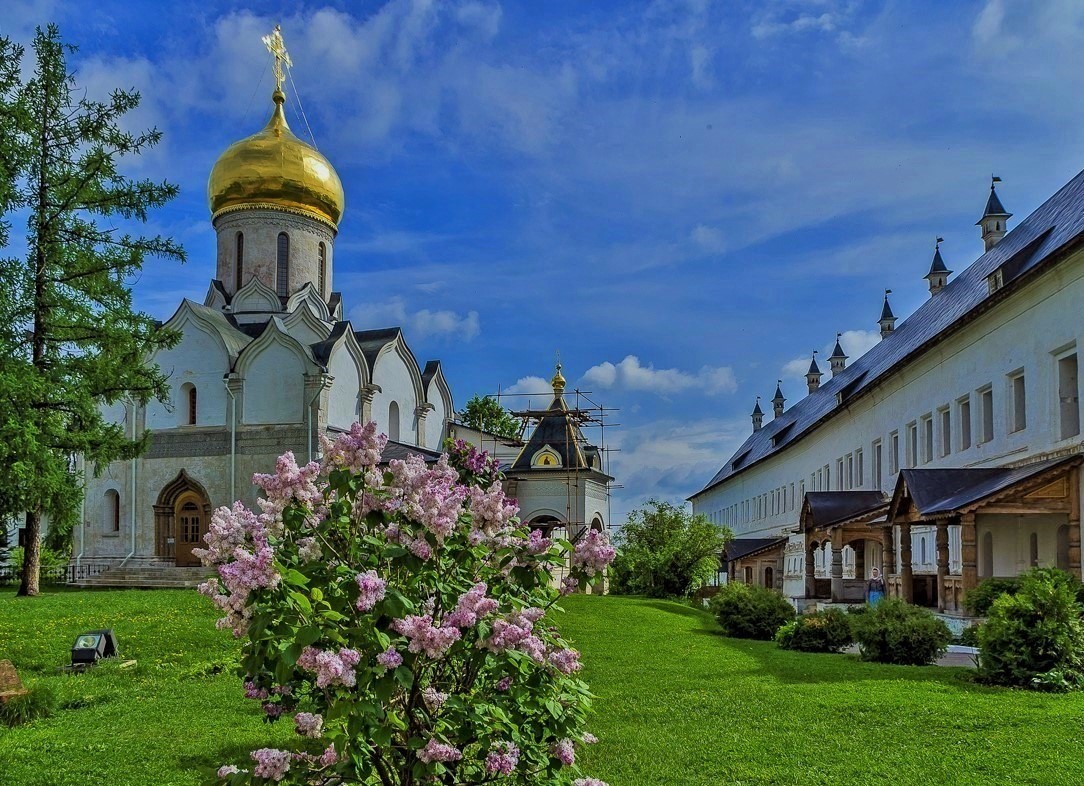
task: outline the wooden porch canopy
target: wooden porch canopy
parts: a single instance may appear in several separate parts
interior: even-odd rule
[[[991,468],[901,469],[888,511],[884,541],[886,566],[896,566],[892,527],[900,527],[899,571],[891,577],[891,588],[907,601],[913,600],[913,580],[911,542],[911,526],[916,523],[936,524],[937,606],[942,610],[960,610],[962,593],[978,585],[978,551],[976,514],[1032,515],[1049,513],[1066,514],[1069,533],[1068,569],[1080,577],[1080,523],[1079,468],[1084,456],[1072,455],[1017,467]],[[961,575],[949,574],[948,524],[961,525]]]
[[[880,491],[837,491],[833,492],[806,492],[799,521],[799,531],[805,535],[805,597],[810,598],[830,597],[836,603],[862,596],[861,587],[865,575],[864,549],[855,549],[855,579],[850,582],[855,585],[849,587],[843,577],[843,547],[876,537],[869,527],[870,522],[883,517],[888,509],[888,499]],[[828,587],[818,586],[815,570],[814,556],[816,549],[826,542],[831,542],[831,561]]]
[[[724,562],[735,562],[744,558],[755,556],[777,549],[781,549],[788,539],[783,537],[781,538],[759,538],[737,539],[731,540],[724,549],[722,553]]]

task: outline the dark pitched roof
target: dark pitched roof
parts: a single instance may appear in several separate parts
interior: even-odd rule
[[[831,360],[836,359],[847,359],[848,357],[843,350],[840,343],[838,335],[833,352],[829,359]]]
[[[544,448],[548,447],[558,454],[562,463],[562,468],[589,468],[581,447],[586,443],[582,433],[570,415],[567,405],[562,395],[557,393],[551,403],[547,414],[542,417],[525,445],[511,466],[514,471],[528,470],[532,468],[531,462],[534,455]]]
[[[997,468],[902,469],[892,499],[892,510],[897,511],[905,487],[919,515],[926,516],[953,512],[966,507],[1061,465],[1081,461],[1079,455],[1044,461],[1019,467]]]
[[[816,362],[815,356],[813,356],[811,360],[810,366],[807,372],[807,376],[811,374],[822,374]]]
[[[440,361],[435,360],[431,360],[426,363],[421,375],[424,388],[427,390],[430,382],[440,370]]]
[[[763,415],[763,412],[760,406],[759,396],[756,402],[754,409],[751,414],[754,415]]]
[[[930,298],[888,336],[825,384],[796,403],[782,416],[749,437],[734,453],[745,456],[738,469],[729,459],[695,497],[796,442],[842,410],[836,394],[856,378],[865,375],[860,385],[852,394],[856,397],[876,387],[882,380],[967,324],[976,316],[1015,290],[1008,280],[996,291],[991,290],[987,278],[1011,261],[1016,274],[1011,283],[1017,285],[1031,274],[1064,259],[1070,251],[1084,245],[1084,173],[1082,171],[946,286],[935,299]],[[796,424],[789,439],[773,446],[773,436],[790,424]]]
[[[927,277],[941,273],[952,273],[946,266],[940,253],[939,246],[935,248],[935,254],[932,261],[929,273],[928,272]]]
[[[781,388],[779,384],[777,384],[777,388],[774,395],[773,400],[772,398],[773,403],[778,402],[784,402],[786,400],[781,391]]]
[[[232,325],[240,331],[253,338],[256,338],[262,334],[270,319],[252,322],[238,322],[232,315],[228,318]]]
[[[327,302],[328,309],[332,316],[334,317],[336,311],[342,301],[342,296],[340,292],[332,292],[328,301]]]
[[[373,329],[361,331],[355,331],[355,335],[370,368],[373,369],[378,355],[385,346],[395,340],[401,334],[401,330],[398,326],[389,328]]]
[[[879,321],[895,320],[896,319],[890,307],[887,294],[884,297],[883,307]]]
[[[1003,217],[1007,218],[1013,216],[1003,206],[996,192],[994,184],[991,184],[990,194],[982,218],[975,224],[980,226],[985,218],[989,217]]]
[[[436,462],[440,457],[442,453],[417,446],[393,441],[389,440],[386,445],[381,455],[381,463],[386,463],[394,459],[404,460],[411,455],[419,455],[422,459],[428,463]]]
[[[231,302],[232,296],[227,291],[222,281],[217,279],[211,279],[211,285],[221,293],[227,305]]]
[[[332,330],[327,339],[321,342],[315,343],[311,347],[315,360],[322,366],[326,367],[330,359],[330,355],[334,346],[351,327],[349,321],[339,321],[333,326]]]
[[[782,545],[787,541],[787,537],[777,537],[775,538],[757,538],[735,539],[731,540],[724,549],[723,556],[725,561],[735,561]]]
[[[806,492],[803,507],[803,524],[807,523],[805,513],[809,514],[809,523],[818,528],[828,527],[864,514],[873,513],[888,506],[888,498],[879,491],[830,491],[828,492]]]

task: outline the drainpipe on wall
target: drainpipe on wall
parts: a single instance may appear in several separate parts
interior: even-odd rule
[[[85,532],[86,524],[85,517],[87,486],[85,474],[85,462],[83,465],[83,491],[80,509],[80,517],[78,525],[79,531],[79,550],[75,558],[75,565],[79,566],[84,555],[85,549]]]
[[[230,387],[229,382],[229,373],[224,376],[224,381],[227,393],[231,399],[231,436],[230,459],[230,499],[231,505],[236,499],[235,489],[236,445],[236,396]]]
[[[136,458],[130,459],[130,489],[129,493],[131,514],[131,549],[121,562],[121,568],[134,556],[136,549]],[[136,436],[136,406],[133,401],[130,405],[129,415],[131,428],[131,439],[134,443]]]

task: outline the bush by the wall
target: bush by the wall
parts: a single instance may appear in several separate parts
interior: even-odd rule
[[[851,644],[854,639],[849,615],[837,608],[824,611],[800,615],[794,620],[781,626],[774,637],[781,648],[809,652],[838,652]]]
[[[711,609],[726,634],[733,637],[766,640],[771,640],[780,626],[794,619],[795,611],[789,602],[779,594],[767,588],[732,582],[722,588],[711,601]]]
[[[961,645],[979,648],[979,642],[978,635],[981,625],[970,625],[962,630],[958,638]]]
[[[980,649],[979,676],[990,683],[1046,690],[1063,691],[1084,687],[1084,622],[1081,617],[1084,610],[1076,598],[1080,582],[1066,572],[1050,568],[1038,568],[1023,574],[1016,593],[1000,595],[989,609],[988,620],[980,629],[978,635]]]
[[[951,639],[951,633],[947,626],[927,609],[909,604],[899,599],[884,599],[863,614],[855,616],[852,620],[855,638],[860,645],[862,659],[884,663],[907,665],[924,665],[932,663],[947,651],[947,647]]]
[[[995,578],[986,578],[976,586],[965,593],[963,600],[965,607],[969,613],[975,616],[985,617],[994,601],[1003,594],[1011,594],[1016,592],[1021,581],[1017,578]]]

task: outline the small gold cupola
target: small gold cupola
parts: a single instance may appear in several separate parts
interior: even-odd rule
[[[562,373],[562,364],[558,361],[556,365],[555,375],[552,378],[551,382],[555,396],[561,397],[566,386],[566,381]]]

